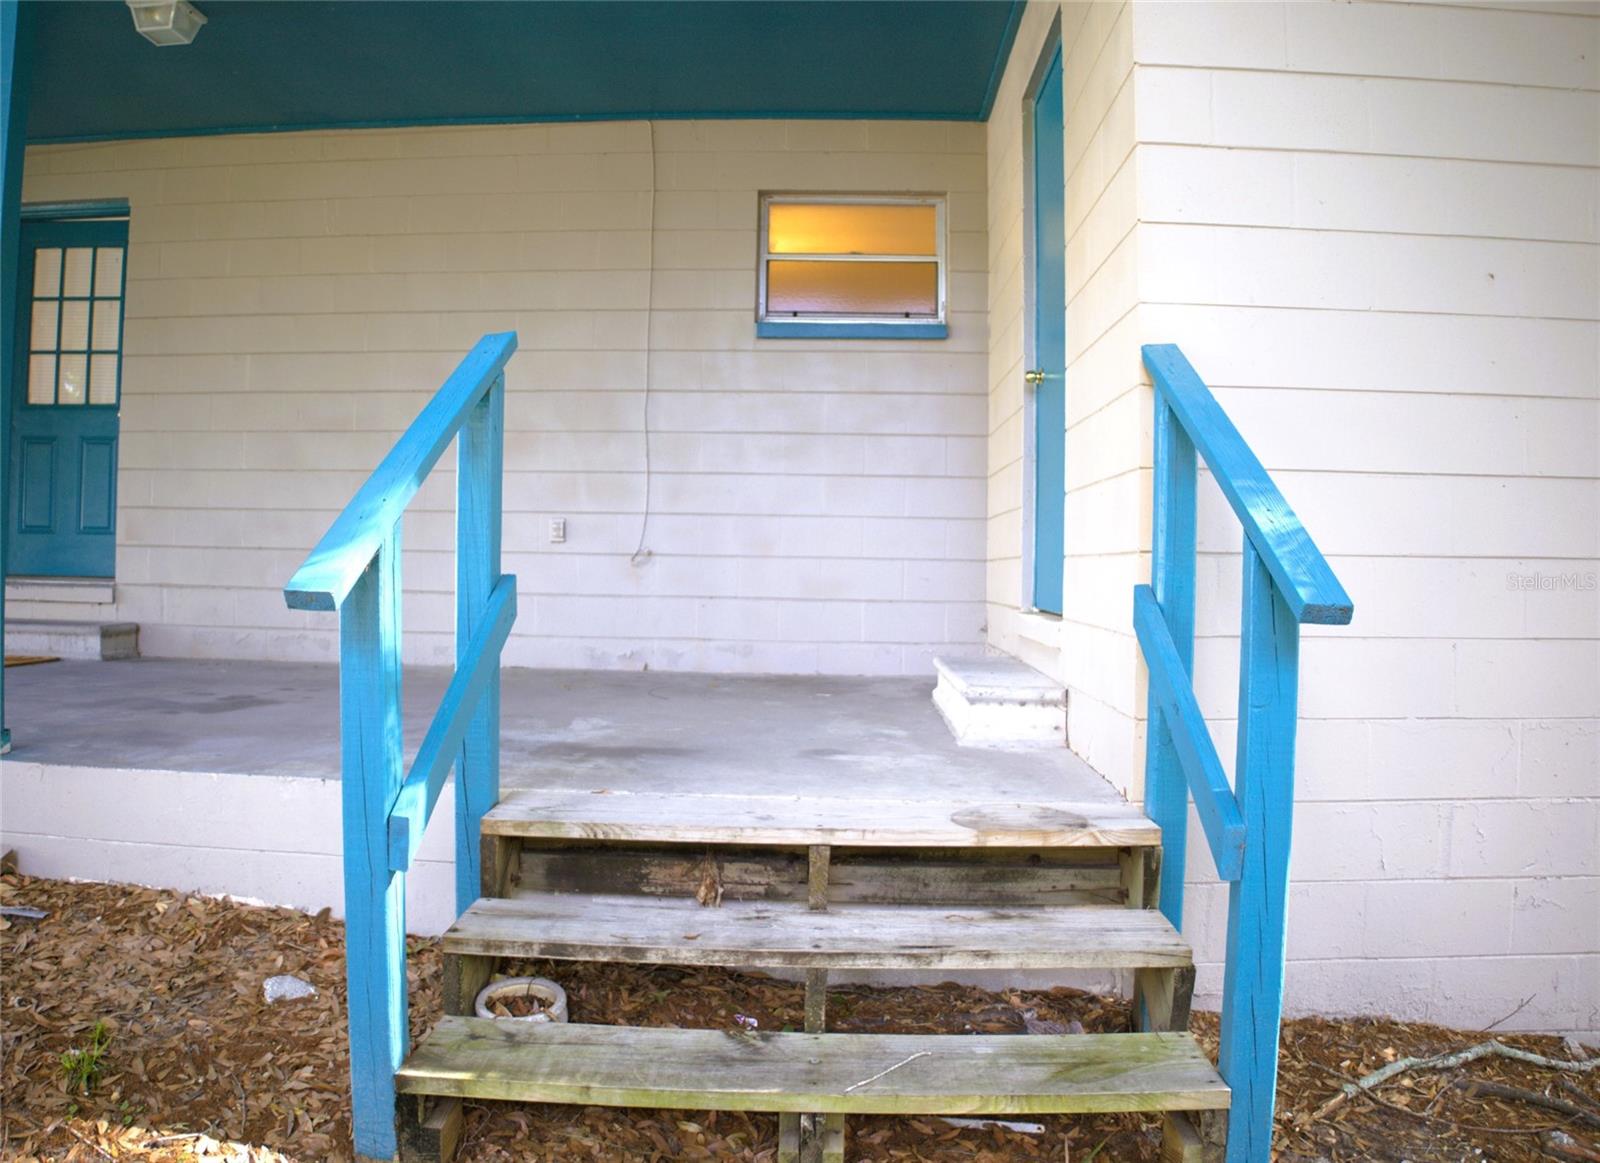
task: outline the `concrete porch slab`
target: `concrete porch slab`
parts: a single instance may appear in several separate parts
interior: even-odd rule
[[[0,771],[0,845],[17,849],[24,872],[129,882],[241,896],[304,909],[341,908],[337,670],[332,665],[143,659],[112,664],[68,661],[12,670],[7,677],[7,714],[15,745]],[[1028,802],[1044,799],[1121,803],[1113,788],[1065,748],[1011,752],[964,749],[951,736],[929,699],[931,683],[921,680],[510,670],[503,673],[503,787],[818,797],[881,802],[902,797]],[[438,933],[453,919],[451,795],[445,793],[407,886],[412,930]],[[404,703],[408,754],[418,745],[449,676],[442,668],[407,670]]]

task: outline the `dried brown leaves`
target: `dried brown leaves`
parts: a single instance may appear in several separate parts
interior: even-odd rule
[[[349,1159],[342,927],[329,919],[133,887],[55,882],[8,874],[0,878],[0,903],[39,906],[51,915],[0,926],[0,1157],[23,1160],[232,1160],[277,1163]],[[1557,1132],[1597,1149],[1600,1139],[1577,1118],[1500,1096],[1521,1088],[1600,1108],[1596,1078],[1555,1080],[1523,1063],[1484,1060],[1461,1070],[1404,1076],[1318,1120],[1312,1115],[1340,1086],[1399,1056],[1435,1054],[1479,1041],[1477,1034],[1381,1020],[1301,1020],[1285,1024],[1279,1103],[1280,1160],[1493,1160],[1516,1163],[1546,1158],[1539,1135]],[[778,1119],[760,1114],[495,1105],[469,1108],[464,1156],[469,1163],[708,1160],[772,1163]],[[804,1025],[801,984],[731,971],[533,961],[509,969],[552,978],[566,987],[573,1021],[734,1028],[741,1013],[768,1030]],[[951,1127],[935,1118],[853,1118],[848,1125],[852,1159],[933,1163],[1130,1163],[1158,1158],[1157,1122],[1146,1115],[1043,1119],[1045,1135]],[[845,985],[829,992],[829,1028],[847,1032],[1023,1032],[1025,1009],[1038,1021],[1104,1032],[1124,1028],[1128,1010],[1122,1000],[1066,990],[996,993],[946,984],[887,989]],[[61,1053],[80,1046],[102,1018],[112,1031],[99,1082],[89,1096],[70,1095],[59,1067]],[[410,959],[414,1035],[439,1013],[439,958],[434,942],[413,940]],[[260,982],[276,973],[296,973],[317,987],[319,996],[268,1006]],[[1556,1057],[1565,1054],[1558,1038],[1505,1037],[1506,1042]],[[1196,1014],[1195,1030],[1214,1049],[1216,1015]],[[1459,1085],[1469,1079],[1494,1080],[1505,1090]]]

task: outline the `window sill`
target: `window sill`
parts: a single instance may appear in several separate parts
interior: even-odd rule
[[[756,338],[849,339],[943,339],[948,338],[948,325],[943,323],[821,323],[778,321],[758,321],[756,325]]]

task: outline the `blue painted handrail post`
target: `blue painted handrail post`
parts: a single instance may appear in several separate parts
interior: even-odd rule
[[[388,856],[388,815],[403,777],[401,710],[399,527],[396,523],[340,608],[340,695],[345,903],[349,1033],[355,1149],[359,1157],[388,1160],[396,1155],[394,1074],[404,1060],[408,1043],[404,875],[390,870]]]
[[[1192,674],[1195,608],[1197,464],[1195,446],[1157,388],[1154,407],[1153,452],[1154,471],[1151,575],[1154,594],[1185,671]],[[1145,802],[1147,814],[1161,827],[1162,849],[1158,901],[1160,909],[1175,929],[1181,929],[1187,844],[1188,786],[1165,715],[1152,683],[1148,699]]]
[[[0,0],[0,495],[6,495],[9,484],[11,382],[20,363],[13,357],[17,317],[16,300],[20,259],[20,211],[32,61],[29,32],[31,12],[16,0]],[[10,732],[5,718],[4,671],[0,666],[0,754],[10,748]],[[6,574],[5,535],[0,530],[0,582]],[[4,591],[0,583],[0,625],[4,624]]]
[[[1226,1163],[1268,1163],[1271,1147],[1283,987],[1297,710],[1299,624],[1348,624],[1354,612],[1348,595],[1263,466],[1176,345],[1150,345],[1142,353],[1154,385],[1152,587],[1135,586],[1134,627],[1150,674],[1145,808],[1162,830],[1161,909],[1175,926],[1181,926],[1188,802],[1192,791],[1218,875],[1230,885],[1219,1068],[1233,1095],[1227,1122]],[[1193,691],[1197,468],[1201,456],[1243,526],[1243,596],[1237,750],[1233,784],[1230,788]]]
[[[1248,535],[1244,538],[1241,649],[1235,793],[1248,831],[1241,876],[1230,885],[1219,1068],[1233,1091],[1227,1152],[1228,1163],[1251,1163],[1270,1159],[1285,959],[1288,877],[1294,797],[1294,749],[1296,733],[1299,627]]]
[[[393,1160],[398,1147],[395,1080],[408,1046],[404,881],[453,761],[457,776],[455,850],[458,913],[480,896],[480,821],[499,799],[500,658],[516,615],[516,578],[500,573],[505,366],[516,348],[515,332],[484,336],[441,387],[333,523],[284,590],[289,608],[340,612],[340,693],[346,942],[353,1129],[356,1153],[363,1160]],[[406,508],[451,442],[457,443],[457,666],[408,774],[403,767],[400,523]]]
[[[465,667],[471,644],[489,610],[490,595],[501,576],[504,378],[502,373],[472,411],[459,435],[457,478],[457,574],[456,647],[458,668]],[[458,915],[466,911],[481,894],[480,821],[499,800],[500,679],[498,664],[480,699],[455,765],[456,897]]]

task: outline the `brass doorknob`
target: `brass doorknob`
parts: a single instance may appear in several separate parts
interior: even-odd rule
[[[1025,382],[1031,385],[1037,385],[1043,382],[1046,377],[1046,373],[1041,369],[1032,369],[1025,371],[1024,376]]]

